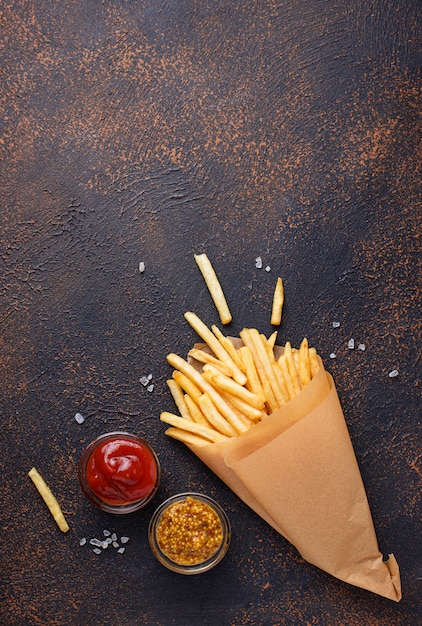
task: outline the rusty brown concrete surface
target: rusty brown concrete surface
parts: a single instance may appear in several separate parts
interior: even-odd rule
[[[408,626],[421,620],[421,418],[420,414],[421,328],[421,14],[418,0],[261,1],[193,0],[86,1],[4,0],[0,9],[0,168],[1,230],[0,379],[2,508],[1,513],[0,623],[9,626],[261,625],[282,626]],[[367,492],[382,554],[394,553],[400,565],[404,595],[399,605],[341,582],[305,563],[291,546],[245,506],[183,446],[166,439],[158,413],[174,407],[165,382],[171,373],[165,358],[169,351],[185,354],[196,337],[183,320],[185,310],[195,310],[208,324],[219,321],[192,254],[205,251],[213,261],[232,310],[231,335],[250,325],[270,333],[269,312],[276,275],[283,276],[287,300],[277,342],[297,345],[305,335],[318,349],[337,386]],[[79,490],[75,468],[82,449],[93,437],[114,428],[140,432],[155,446],[163,465],[163,482],[152,504],[141,514],[115,517],[93,510]],[[156,564],[145,539],[152,509],[168,495],[185,490],[204,491],[219,500],[233,521],[232,549],[218,568],[200,577],[180,577]],[[26,475],[34,464],[47,479],[61,503],[72,530],[64,536],[57,529]],[[124,556],[108,550],[98,556],[78,540],[100,535],[105,528],[130,537]],[[138,379],[151,373],[154,390],[149,393]],[[254,267],[258,255],[270,271]],[[87,419],[79,426],[73,417],[78,411]],[[346,348],[352,336],[357,348]]]

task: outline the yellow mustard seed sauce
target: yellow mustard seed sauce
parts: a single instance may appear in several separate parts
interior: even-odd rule
[[[217,551],[223,541],[223,530],[218,514],[208,505],[189,496],[184,499],[169,506],[162,515],[156,530],[157,543],[164,554],[175,563],[186,566],[195,565],[208,559]]]

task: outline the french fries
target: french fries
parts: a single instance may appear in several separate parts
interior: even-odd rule
[[[35,467],[34,467],[29,471],[28,475],[34,484],[45,503],[61,531],[65,533],[69,531],[69,526],[63,514],[59,504],[52,492],[44,480]]]
[[[303,339],[298,350],[287,341],[282,354],[277,360],[274,353],[276,333],[272,333],[268,338],[254,328],[244,328],[240,333],[241,342],[236,343],[226,336],[215,326],[210,330],[195,313],[187,312],[184,317],[206,344],[206,349],[194,348],[189,351],[190,362],[174,353],[168,354],[167,361],[174,369],[171,381],[167,381],[181,415],[177,415],[165,411],[161,413],[160,419],[171,426],[165,431],[168,436],[190,445],[205,445],[221,442],[240,435],[298,395],[314,378],[320,366],[315,348],[309,347],[307,338]]]
[[[282,310],[284,302],[284,290],[282,278],[279,277],[277,280],[274,292],[273,298],[271,320],[271,324],[277,326],[281,325]]]
[[[209,291],[220,317],[221,323],[225,325],[232,321],[232,316],[230,311],[223,291],[214,269],[207,255],[205,253],[197,255],[194,255],[195,260],[201,272]]]

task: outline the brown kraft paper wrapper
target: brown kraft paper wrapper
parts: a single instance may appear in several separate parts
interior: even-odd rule
[[[241,435],[223,442],[200,446],[188,445],[190,449],[252,509],[291,543],[295,546],[305,560],[341,580],[398,602],[402,598],[399,568],[393,554],[384,562],[379,549],[367,497],[333,379],[320,362],[320,369],[310,383],[294,398],[285,405]]]

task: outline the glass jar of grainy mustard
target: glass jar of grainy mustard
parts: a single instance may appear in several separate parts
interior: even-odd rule
[[[149,540],[152,551],[158,561],[172,571],[184,574],[198,574],[209,570],[219,563],[225,555],[229,546],[231,535],[231,530],[229,520],[220,505],[208,496],[197,493],[188,492],[175,495],[162,503],[154,513],[149,525]]]

